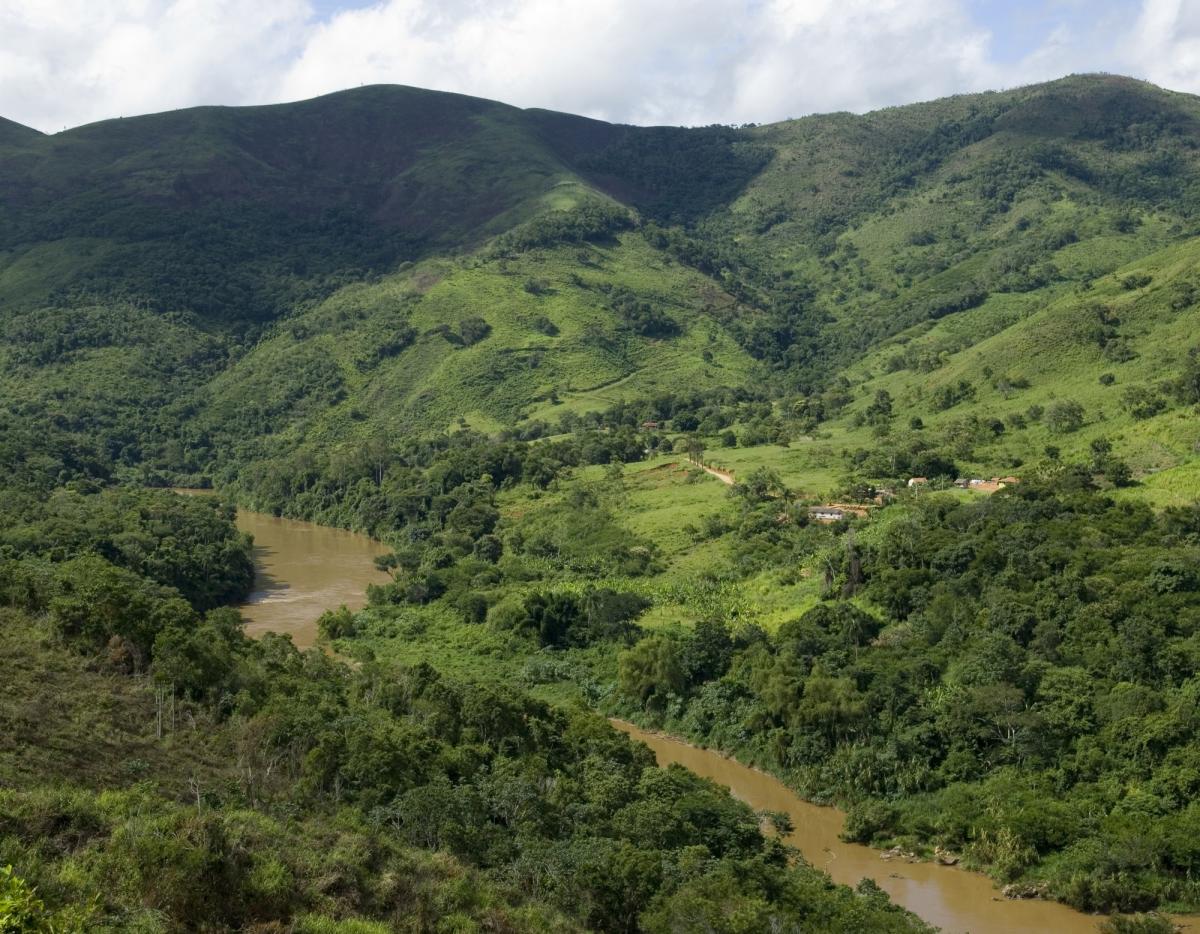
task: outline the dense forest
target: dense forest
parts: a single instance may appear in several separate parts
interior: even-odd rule
[[[841,558],[830,566],[826,599],[769,634],[707,619],[690,632],[646,636],[620,656],[619,692],[673,730],[745,755],[785,775],[810,798],[853,802],[845,834],[859,841],[937,845],[960,851],[1004,880],[1045,879],[1054,895],[1087,910],[1133,910],[1167,902],[1195,903],[1197,652],[1200,615],[1200,515],[1194,507],[1155,514],[1145,506],[1119,505],[1090,490],[1090,478],[1066,475],[1020,485],[977,504],[930,497],[845,540]]]
[[[548,484],[537,475],[522,480],[519,460],[499,468],[505,448],[464,440],[425,467],[385,480],[375,495],[408,504],[393,554],[382,560],[395,582],[373,588],[367,612],[327,614],[321,630],[346,650],[441,658],[450,644],[469,669],[471,656],[504,658],[533,685],[559,685],[608,711],[732,752],[787,778],[804,796],[849,805],[847,839],[956,853],[1005,882],[1021,882],[1088,911],[1134,911],[1166,904],[1195,905],[1192,765],[1195,731],[1196,622],[1200,617],[1200,533],[1195,506],[1162,510],[1104,495],[1107,464],[1046,462],[1018,485],[978,501],[938,493],[903,497],[866,522],[815,523],[774,471],[761,469],[734,485],[721,508],[683,532],[716,554],[712,568],[693,578],[659,544],[669,529],[633,533],[627,469],[644,476],[661,468],[635,465],[577,469],[560,461]],[[796,566],[811,570],[797,600],[811,607],[773,622],[738,593],[758,579],[793,583]],[[493,459],[456,476],[463,459],[490,450]]]
[[[756,127],[636,128],[406,88],[366,88],[288,106],[184,111],[0,139],[0,628],[8,685],[1,695],[0,821],[0,930],[523,931],[925,930],[872,883],[838,888],[780,841],[781,815],[760,814],[611,729],[604,714],[667,730],[776,774],[806,798],[847,808],[845,839],[960,861],[1021,893],[1104,914],[1200,908],[1196,752],[1200,606],[1200,279],[1200,101],[1128,79],[1080,75],[1032,88]],[[367,532],[388,546],[365,610],[332,609],[320,618],[321,648],[299,652],[284,636],[247,639],[236,606],[253,586],[252,542],[235,528],[238,507]],[[1171,926],[1158,915],[1108,921],[1111,931],[1161,932]],[[179,497],[170,487],[215,488],[217,497]]]
[[[213,604],[214,594],[196,590],[193,574],[229,581],[230,597],[246,586],[247,546],[218,502],[159,493],[61,493],[45,508],[24,507],[7,533],[0,573],[1,637],[11,673],[0,720],[16,741],[1,750],[0,919],[12,931],[245,929],[278,921],[297,931],[450,930],[669,930],[682,905],[697,918],[737,913],[739,931],[778,925],[847,931],[924,929],[875,891],[837,889],[760,831],[759,817],[723,790],[680,769],[659,770],[650,755],[587,710],[555,708],[502,684],[458,683],[429,666],[373,662],[351,668],[316,649],[300,654],[286,638],[246,639],[235,611]]]

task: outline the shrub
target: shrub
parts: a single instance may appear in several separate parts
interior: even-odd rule
[[[482,594],[472,591],[467,591],[460,595],[456,602],[456,608],[462,615],[466,623],[479,624],[484,622],[488,614],[488,602]]]
[[[330,610],[323,613],[318,620],[318,630],[323,637],[330,639],[335,639],[352,637],[357,634],[354,614],[343,604],[337,611]]]
[[[1127,290],[1136,290],[1149,285],[1153,280],[1151,275],[1139,273],[1134,273],[1121,278],[1120,282],[1123,288]]]
[[[491,332],[491,326],[482,318],[478,316],[472,316],[463,320],[460,326],[460,332],[464,345],[471,346],[478,343],[488,337]]]
[[[1147,419],[1159,414],[1166,408],[1167,400],[1149,387],[1141,386],[1130,386],[1123,391],[1121,397],[1122,407],[1134,418],[1140,420]]]
[[[870,843],[893,834],[898,814],[895,808],[881,801],[868,799],[854,804],[848,809],[841,837],[848,842],[859,843]]]
[[[498,253],[518,253],[537,248],[566,243],[599,242],[612,238],[618,232],[632,228],[634,221],[628,210],[612,202],[592,199],[562,211],[552,211],[537,217],[497,240],[496,249]]]
[[[1084,408],[1077,401],[1066,399],[1053,401],[1045,411],[1045,424],[1050,431],[1057,434],[1071,433],[1082,427],[1084,423]]]
[[[547,336],[557,336],[559,333],[559,329],[551,319],[545,315],[540,315],[534,321],[532,325],[535,330]]]

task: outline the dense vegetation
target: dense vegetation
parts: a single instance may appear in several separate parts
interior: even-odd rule
[[[1173,509],[1158,517],[1145,506],[1119,505],[1088,490],[1090,479],[1066,472],[970,504],[932,497],[886,517],[845,544],[826,581],[827,599],[769,634],[706,621],[689,634],[647,637],[621,657],[620,690],[675,730],[721,747],[735,749],[785,775],[810,797],[853,802],[846,835],[860,841],[934,844],[960,851],[1004,880],[1045,879],[1055,895],[1086,910],[1132,910],[1166,902],[1196,903],[1195,731],[1200,598],[1200,527],[1195,509]]]
[[[104,489],[80,481],[43,499],[10,491],[0,506],[0,557],[16,566],[45,566],[91,556],[175,590],[197,610],[204,611],[242,599],[250,590],[254,574],[247,537],[232,528],[233,509],[208,498],[181,497],[164,492]]]
[[[456,488],[437,515],[415,514],[394,538],[394,583],[374,589],[366,614],[329,614],[323,632],[353,653],[363,646],[388,657],[452,659],[479,678],[502,672],[561,697],[563,692],[740,755],[785,777],[806,796],[851,806],[846,833],[851,840],[959,852],[969,864],[1094,912],[1196,904],[1192,829],[1196,623],[1200,616],[1200,532],[1194,507],[1156,513],[1142,503],[1114,501],[1097,490],[1113,467],[1102,449],[1089,464],[1048,462],[1018,485],[984,499],[931,495],[902,498],[859,527],[813,524],[791,490],[769,469],[749,474],[732,489],[726,505],[679,529],[635,522],[642,493],[617,464],[573,478],[560,465],[546,494],[527,482]],[[759,580],[781,591],[774,615],[747,599]],[[684,486],[679,492],[654,486],[649,491],[665,514]],[[663,466],[638,467],[635,475],[649,479]],[[712,564],[697,573],[696,560],[707,552]],[[678,552],[679,531],[695,543]],[[720,507],[715,490],[697,494]]]
[[[774,770],[806,795],[847,805],[852,840],[955,853],[1003,880],[1097,911],[1197,906],[1195,709],[1200,580],[1200,350],[1194,340],[1200,313],[1200,103],[1127,79],[1095,76],[866,114],[820,116],[763,127],[633,128],[404,88],[369,88],[283,107],[197,110],[92,125],[51,137],[6,126],[0,140],[0,641],[20,676],[0,699],[0,721],[20,742],[1,749],[0,908],[33,929],[538,930],[713,930],[914,928],[871,887],[835,889],[759,831],[754,814],[682,771],[663,772],[584,707],[665,726]],[[326,613],[320,630],[354,666],[271,639],[249,642],[230,607],[250,586],[249,546],[221,503],[144,489],[211,485],[246,507],[368,531],[392,548],[366,611]],[[954,480],[1020,477],[989,499]],[[843,518],[818,522],[809,507],[832,502]],[[716,462],[731,490],[700,470]]]
[[[315,650],[302,655],[285,638],[245,639],[236,612],[218,608],[201,618],[164,579],[187,589],[197,571],[237,578],[245,566],[247,548],[216,501],[158,494],[62,492],[42,512],[28,505],[7,535],[0,582],[0,642],[14,674],[0,703],[0,721],[17,742],[0,750],[0,865],[0,913],[7,929],[23,931],[237,929],[277,922],[299,932],[448,929],[668,931],[680,905],[714,919],[735,914],[740,932],[780,924],[840,930],[920,930],[921,926],[872,890],[835,889],[814,869],[791,865],[786,849],[761,834],[758,817],[723,790],[680,769],[659,770],[650,755],[588,711],[556,709],[508,687],[453,682],[429,666],[370,662],[354,669]],[[617,619],[631,608],[600,594],[589,603],[597,617]],[[205,547],[228,542],[217,556]]]

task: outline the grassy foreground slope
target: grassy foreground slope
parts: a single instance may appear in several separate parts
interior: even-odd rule
[[[430,665],[345,664],[316,649],[300,654],[286,637],[245,638],[238,612],[220,604],[249,588],[249,541],[234,530],[232,510],[213,499],[176,496],[166,491],[102,491],[81,486],[51,498],[6,496],[0,559],[0,648],[12,667],[0,703],[0,786],[0,925],[21,932],[291,931],[300,934],[375,934],[387,931],[675,931],[682,910],[703,930],[737,917],[736,930],[923,931],[927,928],[870,887],[839,888],[761,831],[760,817],[724,790],[681,769],[659,770],[650,755],[590,711],[551,707],[497,681],[473,684],[442,675]],[[214,592],[213,577],[225,577],[229,588]]]

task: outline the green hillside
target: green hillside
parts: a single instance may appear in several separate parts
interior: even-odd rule
[[[703,130],[685,140],[546,111],[525,111],[477,98],[381,85],[294,104],[244,108],[210,107],[97,123],[46,137],[8,123],[0,140],[0,206],[6,220],[0,239],[4,301],[27,303],[76,292],[133,299],[161,311],[192,311],[226,326],[245,328],[291,310],[296,303],[405,260],[472,247],[547,208],[561,207],[560,188],[583,184],[584,165],[594,165],[595,186],[627,192],[632,203],[697,194],[711,207],[705,184],[729,191],[756,166],[729,154],[737,135]],[[626,152],[621,141],[635,131],[650,141]],[[64,252],[72,257],[70,274],[52,267]],[[666,190],[643,194],[669,170]],[[723,176],[708,179],[704,168],[715,161]],[[657,171],[644,180],[638,170],[643,161]]]
[[[283,107],[198,109],[98,123],[48,137],[11,141],[0,162],[6,222],[0,248],[5,251],[4,290],[27,303],[65,292],[124,297],[166,312],[190,311],[236,329],[272,319],[301,301],[406,259],[475,242],[510,225],[572,174],[521,111],[473,98],[380,86]],[[70,275],[35,275],[65,251],[75,259]],[[568,143],[579,130],[570,125],[558,129]]]
[[[0,118],[0,144],[8,146],[18,146],[22,144],[31,144],[43,134],[38,131],[4,118]]]
[[[814,308],[834,322],[821,333],[822,353],[842,365],[882,338],[910,326],[979,305],[990,294],[1011,294],[1042,302],[1062,288],[1102,275],[1156,247],[1196,231],[1200,109],[1194,99],[1120,77],[1075,77],[1011,92],[965,96],[867,114],[817,117],[756,129],[755,136],[772,147],[774,158],[727,211],[711,221],[713,232],[734,242],[770,277],[808,283]]]
[[[0,304],[14,431],[34,412],[59,412],[59,430],[96,420],[110,427],[101,451],[67,454],[100,462],[101,473],[130,469],[186,478],[293,450],[302,436],[320,445],[397,431],[437,432],[465,421],[486,431],[584,413],[667,389],[754,386],[773,395],[821,393],[843,375],[868,397],[867,363],[903,344],[917,373],[931,364],[922,356],[1017,339],[1014,322],[1069,321],[1070,296],[1187,238],[1197,225],[1197,103],[1129,79],[1085,76],[1003,93],[966,96],[861,115],[831,115],[751,128],[635,128],[410,88],[370,87],[289,105],[191,110],[99,123],[47,137],[9,124],[0,140]],[[1082,378],[1046,355],[1040,389]],[[97,438],[35,438],[51,459]],[[71,322],[68,346],[44,339],[44,320]],[[1142,360],[1154,359],[1158,331],[1135,337]],[[162,419],[145,427],[137,400],[150,397]],[[1018,445],[1003,457],[1027,457],[1041,448]]]
[[[920,929],[871,886],[839,890],[758,831],[754,814],[683,771],[662,772],[594,716],[597,711],[680,733],[776,773],[805,795],[847,807],[849,838],[930,856],[940,851],[1003,882],[1095,912],[1200,907],[1195,729],[1200,630],[1200,100],[1116,76],[1076,76],[1028,88],[762,126],[632,127],[408,87],[368,87],[283,106],[195,109],[98,123],[50,136],[0,121],[0,643],[25,672],[0,707],[29,750],[0,749],[0,907],[24,904],[43,930],[212,928],[302,931]],[[355,666],[271,638],[252,643],[228,606],[248,585],[248,547],[222,506],[178,505],[165,486],[212,486],[243,507],[370,532],[392,548],[366,611],[322,616],[322,638]],[[955,479],[1016,476],[1003,490],[957,489]],[[1111,928],[1159,932],[1157,919]]]
[[[967,458],[983,471],[1008,472],[1043,454],[1049,445],[1069,457],[1086,455],[1093,440],[1107,439],[1127,461],[1155,501],[1181,504],[1194,498],[1195,489],[1170,498],[1175,480],[1191,475],[1200,437],[1194,417],[1195,336],[1200,325],[1196,272],[1200,244],[1192,240],[1149,255],[1043,304],[1018,302],[996,295],[977,308],[943,320],[909,329],[881,346],[847,372],[860,385],[863,401],[850,408],[860,414],[879,390],[890,393],[905,422],[917,417],[924,424],[920,433],[974,435],[959,446],[973,450]],[[1080,406],[1079,418],[1060,425],[1044,414],[1072,402]],[[973,431],[982,422],[992,427]]]

